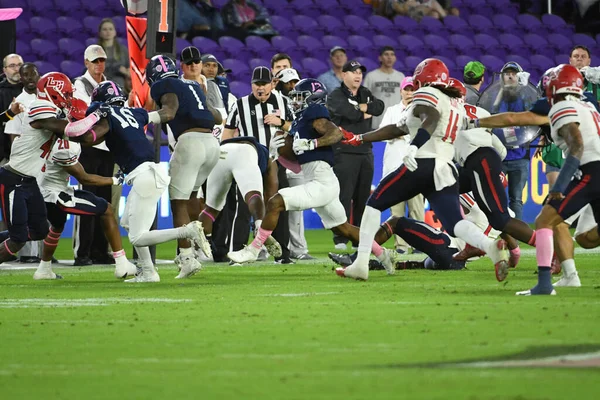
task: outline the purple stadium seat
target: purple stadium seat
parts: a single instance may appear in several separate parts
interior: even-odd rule
[[[199,36],[192,39],[192,44],[200,50],[201,54],[208,53],[213,53],[218,50],[220,50],[220,45],[211,39]]]
[[[471,15],[468,20],[469,21],[469,25],[472,27],[475,32],[485,32],[489,30],[493,25],[493,22],[489,19],[481,15]]]
[[[249,60],[248,64],[251,70],[259,66],[264,66],[268,67],[270,66],[270,62],[268,60],[259,58],[255,58],[250,60]]]
[[[192,45],[188,40],[177,37],[176,40],[176,53],[179,54],[183,49]]]
[[[122,37],[126,35],[127,30],[125,17],[123,16],[114,16],[112,19],[115,25],[117,33],[118,36]]]
[[[515,19],[507,15],[500,14],[498,15],[494,15],[492,18],[495,27],[499,30],[503,32],[515,33],[516,31],[520,31],[521,29],[517,24]]]
[[[472,57],[464,55],[461,55],[456,57],[455,62],[456,66],[464,69],[464,66],[466,66],[466,64],[474,60]]]
[[[513,61],[518,63],[523,69],[523,70],[527,72],[531,67],[531,65],[530,61],[526,58],[520,55],[516,54],[508,54],[506,58],[506,62]]]
[[[537,68],[544,71],[551,67],[555,66],[554,61],[548,57],[547,57],[543,55],[535,54],[530,57],[531,67]]]
[[[491,73],[495,73],[500,72],[500,71],[505,63],[502,59],[499,59],[498,57],[487,55],[485,55],[480,58],[480,62],[485,65],[486,69],[487,70]]]
[[[316,20],[310,17],[303,15],[295,15],[292,19],[293,24],[294,28],[299,34],[305,34],[310,35],[316,37],[322,37],[326,31],[325,27],[319,25]]]
[[[473,33],[472,29],[468,24],[465,19],[453,15],[449,15],[443,19],[445,28],[449,31],[453,33],[465,35],[469,35]]]
[[[34,61],[34,63],[37,67],[40,75],[47,74],[45,73],[52,72],[57,72],[58,68],[54,65],[48,62],[44,61]]]
[[[236,59],[226,59],[221,62],[225,69],[231,69],[234,76],[238,79],[245,76],[250,74],[251,71],[246,62]],[[269,64],[265,65],[269,67]]]
[[[344,17],[344,26],[351,27],[351,31],[356,33],[360,33],[360,35],[369,38],[369,39],[373,37],[375,33],[375,28],[371,25],[362,17],[355,15],[348,15]]]
[[[91,37],[87,39],[86,39],[85,43],[85,47],[87,47],[94,44],[97,44],[97,40],[98,41],[97,37]]]
[[[284,17],[277,15],[273,15],[270,17],[270,21],[273,28],[279,32],[286,32],[286,36],[292,26],[292,22],[288,19]]]
[[[438,19],[426,16],[421,19],[420,24],[421,30],[426,34],[434,34],[442,36],[447,35],[448,31],[442,22]]]
[[[290,4],[293,8],[295,14],[300,14],[308,16],[312,18],[318,17],[321,13],[320,7],[314,4],[312,0],[295,0]]]
[[[542,54],[550,57],[554,55],[556,51],[548,42],[547,39],[540,35],[534,34],[526,34],[524,38],[526,45],[530,48],[532,53]]]
[[[455,48],[460,50],[467,48],[481,48],[481,46],[477,45],[475,41],[471,38],[464,35],[458,34],[453,34],[455,35],[450,35],[449,40],[450,44]]]
[[[569,62],[570,54],[566,53],[568,54],[560,54],[555,56],[554,59],[555,64],[554,65],[556,66],[560,64],[568,64]]]
[[[408,72],[409,75],[412,75],[416,67],[423,59],[422,57],[413,56],[409,56],[404,59],[404,63]]]
[[[61,16],[56,19],[56,24],[59,32],[71,37],[75,37],[83,28],[82,23],[78,20],[69,17]]]
[[[16,51],[18,54],[25,53],[31,53],[31,48],[30,44],[24,41],[16,39]]]
[[[570,51],[573,46],[573,43],[570,37],[559,34],[551,34],[547,36],[547,37],[550,44],[558,51],[562,52],[566,52]]]
[[[376,69],[379,68],[379,64],[371,59],[370,58],[362,57],[357,57],[353,60],[359,61],[358,62],[367,68],[367,73]]]
[[[454,60],[448,57],[439,54],[435,54],[430,57],[435,58],[436,58],[440,60],[447,66],[449,70],[455,69],[456,68],[456,64]]]
[[[296,60],[301,59],[304,55],[303,50],[298,46],[297,46],[296,42],[288,37],[280,36],[276,36],[271,39],[271,43],[277,52],[283,52],[288,54],[291,58]]]
[[[92,16],[86,16],[83,20],[83,25],[87,32],[90,36],[96,36],[97,34],[101,19],[100,17]]]
[[[251,85],[248,83],[239,81],[235,81],[230,83],[230,89],[233,94],[237,97],[239,98],[247,95],[251,93]]]
[[[265,54],[269,54],[274,53],[274,49],[269,41],[261,37],[257,36],[248,36],[245,40],[247,46],[255,55],[260,56]]]
[[[543,24],[548,27],[548,31],[551,31],[555,33],[560,33],[567,36],[574,33],[574,28],[566,23],[560,16],[553,14],[544,14],[541,19]]]
[[[396,28],[391,20],[382,16],[378,15],[372,15],[367,18],[369,23],[376,31],[382,34],[391,34]]]
[[[330,35],[326,35],[321,39],[325,48],[329,50],[334,47],[336,46],[340,46],[344,48],[348,48],[349,47],[348,42],[344,39],[338,36]]]
[[[400,57],[397,57],[397,60],[395,64],[394,65],[394,69],[395,69],[401,72],[405,73],[405,75],[409,75],[412,74],[412,71],[408,72],[406,67],[403,61],[404,60],[404,56],[403,56],[401,61]]]
[[[300,47],[306,50],[311,50],[323,48],[323,43],[318,39],[314,37],[306,35],[302,35],[297,38],[297,42]]]
[[[317,19],[319,25],[325,29],[326,34],[331,35],[342,36],[346,37],[349,33],[349,28],[344,25],[341,20],[331,15],[320,15]]]
[[[521,37],[513,34],[501,34],[499,37],[499,41],[501,45],[505,47],[509,52],[511,51],[515,51],[515,49],[518,49],[524,46],[524,42]]]
[[[66,59],[73,59],[82,60],[85,49],[84,45],[79,41],[74,39],[68,38],[63,38],[58,41],[58,47],[62,54],[64,54]]]
[[[394,39],[388,36],[382,35],[375,35],[372,40],[375,47],[379,49],[385,46],[390,46],[394,48],[395,50],[398,46],[398,42]]]
[[[596,41],[593,37],[589,36],[589,35],[577,33],[571,36],[572,42],[576,45],[582,45],[587,47],[591,49],[595,47],[596,45]]]
[[[318,76],[323,73],[330,69],[329,66],[322,61],[315,58],[308,57],[302,60],[302,65],[307,74],[311,76]]]
[[[536,16],[528,14],[522,14],[517,16],[517,24],[521,27],[526,31],[533,33],[542,34],[546,32],[546,28]]]
[[[31,31],[41,37],[46,37],[50,35],[53,35],[57,33],[57,27],[54,21],[46,18],[40,17],[32,17],[30,20],[30,25]]]
[[[432,53],[439,54],[445,56],[455,56],[456,50],[451,46],[449,41],[444,37],[433,34],[429,34],[424,37],[423,40]]]
[[[422,27],[416,21],[409,17],[400,15],[396,15],[393,20],[394,25],[403,32],[407,34],[418,35],[423,32]]]
[[[407,35],[402,35],[398,37],[398,41],[399,45],[409,53],[416,51],[418,51],[424,47],[424,42],[420,39],[415,36]]]
[[[367,38],[363,36],[357,35],[352,35],[348,37],[348,43],[350,47],[358,51],[363,51],[372,48],[373,44],[372,41]]]
[[[55,19],[61,14],[57,11],[52,3],[45,0],[28,0],[29,11],[31,11],[34,15],[39,16],[43,16],[50,19]]]
[[[42,39],[33,39],[30,44],[31,44],[31,48],[34,54],[38,55],[41,58],[45,59],[49,55],[57,52],[58,48],[53,42],[48,40]]]
[[[73,79],[83,74],[86,68],[85,68],[84,64],[66,60],[60,63],[60,70],[70,78]]]

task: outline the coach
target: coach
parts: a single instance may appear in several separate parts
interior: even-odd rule
[[[327,104],[332,121],[337,125],[356,134],[366,133],[371,130],[371,117],[382,115],[385,106],[383,101],[375,98],[369,89],[361,85],[366,68],[356,61],[351,60],[343,66],[343,81],[340,87],[332,91],[328,97]],[[345,208],[348,219],[352,213],[354,225],[360,225],[365,205],[370,193],[374,170],[374,161],[371,143],[365,143],[357,147],[339,144],[334,145],[335,159],[334,171],[340,183],[340,200]],[[338,250],[346,247],[347,238],[334,236],[334,242]]]
[[[271,139],[279,131],[289,131],[293,115],[286,97],[277,92],[273,91],[272,76],[269,67],[259,66],[254,69],[252,76],[252,93],[239,99],[233,104],[228,116],[223,134],[222,140],[237,136],[253,136],[262,144],[268,147]],[[239,197],[237,218],[234,222],[233,245],[233,250],[240,250],[247,242],[249,231],[249,224],[250,216],[243,199]],[[283,264],[292,263],[288,247],[289,239],[289,226],[287,212],[281,215],[277,226],[273,233],[273,237],[281,244],[283,252],[281,258],[275,261]],[[289,187],[285,169],[280,166],[278,172],[279,188]],[[246,209],[246,215],[241,216],[240,209]]]

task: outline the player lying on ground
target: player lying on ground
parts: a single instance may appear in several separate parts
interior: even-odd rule
[[[552,106],[549,115],[553,142],[568,156],[555,183],[551,189],[543,207],[535,222],[536,234],[536,256],[538,267],[538,284],[530,290],[517,292],[517,295],[545,295],[556,294],[551,281],[551,266],[553,251],[553,232],[552,228],[580,210],[586,205],[590,204],[597,221],[600,215],[600,115],[593,105],[582,100],[583,92],[583,76],[574,66],[564,64],[557,67],[550,75],[546,90],[546,96]],[[589,241],[594,242],[599,239],[598,227],[595,232],[589,232]]]
[[[282,189],[268,200],[266,214],[252,243],[239,251],[227,253],[232,261],[241,263],[255,261],[262,246],[275,228],[280,213],[286,210],[299,211],[314,208],[321,218],[325,228],[350,239],[354,242],[358,241],[358,228],[347,222],[345,211],[339,199],[339,183],[332,169],[334,161],[332,145],[343,139],[340,129],[330,121],[329,113],[326,107],[326,90],[320,82],[314,79],[306,79],[299,81],[290,95],[296,115],[289,134],[294,136],[293,148],[307,183],[298,186]],[[388,252],[372,240],[372,251],[384,265],[389,274],[395,272]],[[292,156],[288,152],[283,155],[287,158]]]
[[[124,108],[126,98],[121,87],[110,80],[100,83],[94,90],[91,97],[92,103],[87,111],[87,117],[79,121],[70,123],[65,132],[69,139],[87,145],[92,145],[105,142],[120,168],[126,175],[126,183],[132,186],[126,200],[126,206],[120,223],[128,232],[130,241],[137,251],[141,271],[132,279],[125,282],[159,282],[160,278],[151,258],[148,246],[179,239],[190,240],[210,254],[210,246],[204,235],[201,223],[196,221],[178,228],[151,231],[157,208],[157,203],[169,184],[169,178],[160,164],[154,162],[154,150],[145,133],[144,127],[150,120],[148,112],[141,108]],[[200,269],[199,264],[181,263],[178,278],[188,278]],[[158,122],[167,118],[165,111],[152,112],[152,122]]]
[[[242,194],[258,231],[265,214],[265,207],[263,199],[263,187],[266,199],[270,199],[277,191],[278,187],[277,165],[269,155],[269,149],[258,142],[256,138],[249,136],[243,136],[224,140],[221,144],[221,157],[207,179],[207,185],[205,207],[200,214],[199,219],[203,226],[206,237],[210,240],[212,232],[213,223],[225,205],[227,195],[234,179]],[[265,242],[266,249],[273,257],[280,257],[282,253],[281,245],[270,235]],[[276,145],[285,138],[281,136],[271,141],[271,146]]]
[[[419,89],[414,94],[412,107],[405,124],[390,125],[363,135],[346,134],[346,143],[359,142],[372,142],[392,139],[410,133],[413,138],[403,165],[381,181],[369,199],[361,223],[358,256],[355,262],[345,269],[336,269],[337,275],[359,279],[368,279],[368,262],[371,244],[379,226],[381,212],[400,202],[407,200],[422,193],[428,200],[432,208],[450,235],[458,237],[487,253],[494,263],[497,277],[506,276],[509,256],[504,241],[500,240],[495,241],[487,237],[470,222],[462,218],[459,201],[457,175],[453,162],[454,152],[453,143],[462,124],[464,110],[459,102],[460,92],[453,88],[448,88],[448,70],[442,61],[435,59],[426,59],[417,66],[413,75],[413,81]]]

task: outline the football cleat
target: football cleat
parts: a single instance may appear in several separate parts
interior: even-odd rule
[[[349,266],[345,268],[336,268],[336,274],[341,277],[345,277],[352,278],[358,280],[367,280],[369,272],[368,264],[357,264],[356,261]]]
[[[329,252],[328,255],[329,259],[333,261],[335,263],[344,267],[348,266],[353,263],[350,254],[339,254],[331,252]]]
[[[114,276],[118,279],[122,279],[128,277],[133,277],[137,273],[137,269],[136,265],[128,261],[124,263],[120,263],[118,261],[115,266]]]
[[[557,293],[554,289],[550,290],[540,291],[536,291],[535,288],[523,291],[516,292],[517,297],[518,296],[523,296],[542,295],[557,295]]]
[[[269,254],[275,258],[278,258],[282,256],[282,250],[281,246],[278,242],[278,241],[273,238],[274,237],[270,235],[267,239],[264,244]]]
[[[481,257],[487,254],[483,251],[479,249],[468,244],[466,244],[465,248],[461,251],[460,252],[453,256],[454,260],[459,261],[466,261],[472,258],[477,257]]]
[[[388,275],[392,275],[395,274],[395,262],[398,261],[395,256],[397,254],[394,250],[390,250],[385,248],[382,250],[384,250],[380,257],[377,257],[378,259],[384,267]],[[393,261],[392,257],[394,257]]]
[[[52,280],[63,279],[63,277],[62,276],[57,274],[50,270],[51,271],[36,271],[33,276],[34,281],[35,280]]]
[[[251,245],[247,245],[242,250],[236,251],[228,252],[227,256],[228,256],[230,260],[236,263],[244,263],[253,262],[257,260],[260,250]]]
[[[211,259],[213,258],[210,242],[209,242],[204,233],[202,224],[199,220],[195,220],[184,226],[189,229],[189,234],[188,238],[192,241],[195,246],[201,249],[205,256]]]
[[[153,283],[160,282],[160,277],[158,273],[154,270],[152,271],[148,271],[140,270],[142,271],[138,272],[134,278],[125,280],[124,282],[129,283]]]
[[[567,274],[563,274],[563,276],[557,281],[553,284],[553,286],[558,287],[581,287],[581,284],[580,279],[577,272],[573,272],[575,273]]]
[[[505,241],[499,238],[493,241],[487,253],[494,263],[495,269],[495,274],[498,281],[501,282],[505,280],[508,275],[509,264],[508,263],[509,257],[509,253],[507,250]]]
[[[509,268],[516,268],[520,259],[520,253],[514,254],[516,253],[510,252],[509,253],[509,258],[508,265],[509,263]]]
[[[176,277],[176,279],[183,279],[192,276],[196,273],[201,270],[202,267],[199,261],[192,255],[182,255],[181,253],[175,258],[175,263],[178,267],[179,273]]]

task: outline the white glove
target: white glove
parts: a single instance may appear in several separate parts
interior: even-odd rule
[[[527,86],[529,82],[530,73],[526,72],[522,71],[524,72],[519,72],[517,73],[517,77],[519,85],[523,86]]]
[[[359,108],[359,104],[358,102],[351,99],[348,99],[348,102],[354,106],[354,108],[358,110]]]
[[[292,147],[295,154],[298,155],[302,154],[306,151],[310,151],[315,149],[317,147],[316,145],[316,141],[313,139],[295,139]]]
[[[418,150],[417,146],[411,145],[407,148],[407,152],[403,159],[403,162],[407,169],[412,172],[416,170],[418,168],[418,164],[416,159],[415,156]]]
[[[588,82],[594,84],[600,84],[600,67],[586,67],[580,70]]]
[[[279,148],[284,146],[285,144],[285,136],[283,135],[279,135],[272,137],[270,142],[269,145],[269,154],[272,159],[276,161],[279,156],[278,150]]]

